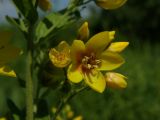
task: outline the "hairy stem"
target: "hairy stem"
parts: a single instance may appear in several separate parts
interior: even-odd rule
[[[27,56],[26,60],[27,58],[26,74],[26,120],[34,120],[34,104],[33,89],[33,47],[34,49],[33,44],[33,25],[30,25],[29,29],[28,30],[28,34],[26,38],[27,40]]]
[[[33,110],[33,86],[32,75],[31,71],[32,67],[32,56],[30,50],[27,55],[27,63],[26,70],[27,68],[26,73],[26,120],[33,120],[34,115]]]

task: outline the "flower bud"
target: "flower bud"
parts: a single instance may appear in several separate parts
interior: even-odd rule
[[[125,4],[127,0],[96,0],[96,4],[101,7],[105,9],[116,9],[120,7],[124,4]]]
[[[63,41],[58,45],[57,49],[53,48],[49,51],[49,57],[51,61],[54,66],[62,68],[67,66],[67,64],[68,66],[71,60],[70,57],[70,48],[68,44],[64,41]]]
[[[111,72],[107,72],[105,75],[106,83],[108,87],[115,88],[126,88],[127,84],[126,80],[125,82],[126,77],[118,73]]]
[[[40,8],[44,11],[48,11],[51,10],[52,6],[51,2],[49,1],[51,0],[39,0],[39,3],[38,4]]]
[[[82,26],[79,28],[78,33],[78,39],[80,40],[84,40],[84,41],[88,39],[89,37],[89,33],[88,22],[84,22]]]

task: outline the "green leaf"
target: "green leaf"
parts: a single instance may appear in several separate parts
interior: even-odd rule
[[[32,0],[12,0],[13,2],[16,6],[20,12],[21,14],[22,12],[22,14],[26,19],[30,21],[30,23],[35,23],[36,19],[37,21],[38,15],[36,9],[33,5]]]
[[[69,15],[65,14],[64,15],[56,13],[52,13],[47,16],[41,21],[39,23],[36,29],[36,41],[37,39],[36,43],[37,42],[41,39],[43,39],[47,37],[53,36],[56,32],[57,31],[62,28],[71,23],[74,21]]]
[[[27,32],[27,29],[25,24],[23,20],[21,19],[14,18],[7,16],[6,15],[6,19],[10,24],[14,25],[22,31],[25,32]]]
[[[19,116],[15,114],[13,114],[13,116],[14,120],[20,120]]]
[[[7,102],[7,104],[11,112],[15,114],[20,115],[21,113],[21,112],[14,102],[10,99],[8,97]]]

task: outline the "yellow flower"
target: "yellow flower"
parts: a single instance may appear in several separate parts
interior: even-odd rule
[[[70,119],[74,116],[74,112],[72,111],[71,106],[67,104],[65,107],[64,111],[66,112],[66,115],[68,119]]]
[[[0,119],[1,120],[8,120],[4,117],[3,117],[1,118]]]
[[[86,44],[82,43],[84,42],[80,40],[74,40],[72,45],[71,48],[71,56],[72,64],[69,66],[67,74],[69,80],[75,83],[78,83],[82,81],[83,78],[85,82],[88,86],[89,86],[96,91],[101,93],[105,90],[106,84],[105,78],[101,72],[100,71],[112,70],[117,68],[121,66],[124,62],[124,59],[116,52],[109,51],[107,48],[110,44],[114,37],[115,31],[110,31],[112,32],[106,31],[105,32],[101,32],[95,35],[88,40]]]
[[[51,10],[52,6],[51,2],[49,1],[51,0],[39,0],[39,6],[43,11],[47,11]]]
[[[83,117],[82,116],[78,116],[74,118],[72,119],[74,120],[83,120]]]
[[[96,0],[96,4],[101,7],[105,9],[115,9],[120,7],[124,4],[125,4],[127,0]]]
[[[106,83],[108,87],[115,88],[126,88],[127,84],[128,83],[124,80],[127,79],[126,77],[118,73],[110,72],[109,72],[105,74],[105,78],[107,83]]]
[[[49,57],[51,61],[53,64],[54,65],[57,67],[58,67],[62,68],[67,66],[70,62],[71,61],[70,56],[70,46],[64,41],[63,41],[58,45],[57,49],[53,48],[49,51]]]
[[[88,22],[84,22],[82,26],[79,28],[78,33],[78,39],[80,40],[84,40],[84,41],[88,39],[89,37],[89,33]]]
[[[11,39],[12,35],[12,33],[8,31],[0,31],[0,38],[1,36],[0,41],[0,73],[1,75],[5,75],[9,76],[16,77],[16,76],[15,72],[6,65],[6,64],[10,62],[17,57],[20,53],[21,52],[20,49],[17,48],[9,44],[9,40]]]

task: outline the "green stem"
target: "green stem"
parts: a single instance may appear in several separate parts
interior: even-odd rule
[[[56,120],[57,116],[59,115],[61,111],[64,107],[74,96],[83,91],[87,89],[89,87],[84,86],[86,87],[82,87],[82,88],[70,93],[69,95],[61,99],[60,101],[57,109],[52,120]]]
[[[32,81],[33,77],[33,47],[34,49],[33,42],[33,25],[30,25],[29,29],[28,30],[28,34],[26,38],[27,40],[27,56],[26,60],[27,58],[26,74],[26,120],[34,120],[34,100],[33,93],[34,95],[33,90],[33,79]]]
[[[32,75],[31,71],[32,67],[32,55],[30,50],[27,55],[27,65],[26,70],[27,68],[26,73],[26,120],[33,120],[34,115],[33,110],[33,86]]]

